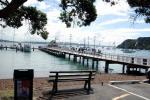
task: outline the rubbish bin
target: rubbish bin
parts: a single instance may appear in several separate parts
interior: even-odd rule
[[[18,69],[14,70],[14,100],[32,100],[33,94],[33,81],[34,73],[33,69]]]

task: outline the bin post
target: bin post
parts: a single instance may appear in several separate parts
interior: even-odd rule
[[[34,73],[33,69],[15,69],[14,72],[14,100],[33,100],[33,81]]]

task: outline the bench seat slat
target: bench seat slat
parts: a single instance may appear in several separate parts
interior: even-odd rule
[[[69,80],[74,79],[88,79],[89,77],[88,76],[86,77],[58,77],[58,80],[69,79],[67,80],[71,79]],[[49,78],[49,80],[55,80],[54,76],[53,78]],[[94,78],[94,76],[90,77],[92,78]]]
[[[80,73],[81,74],[58,74],[58,77],[70,77],[77,76],[82,77],[80,76],[85,76],[89,77],[89,73],[87,74],[88,73],[84,74]],[[49,75],[49,77],[56,77],[56,74],[52,74],[54,75]],[[94,73],[91,75],[94,76],[96,74]]]
[[[58,79],[58,82],[64,82],[67,81],[65,82],[72,81],[85,81],[89,79],[87,78],[78,78],[72,79],[65,78],[61,79]],[[49,79],[48,82],[54,82],[56,80],[54,79]],[[91,78],[92,81],[94,78]]]
[[[84,88],[85,90],[86,88],[88,95],[91,89],[91,80],[93,80],[95,76],[96,72],[97,71],[91,71],[87,70],[89,71],[51,71],[50,73],[48,82],[53,82],[53,89],[52,87],[53,94],[57,93],[58,91],[58,83],[61,82],[69,82],[78,81],[82,81],[86,82],[84,84]]]
[[[87,73],[92,72],[93,73],[97,71],[92,71],[88,70],[90,71],[50,71],[50,73]]]

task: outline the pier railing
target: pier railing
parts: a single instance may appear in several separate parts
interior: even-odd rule
[[[74,55],[85,56],[93,58],[108,60],[122,63],[127,63],[132,64],[141,65],[145,66],[150,67],[150,58],[146,58],[134,57],[130,56],[120,55],[119,54],[117,55],[102,53],[85,52],[84,51],[82,52],[75,50],[66,49],[60,48],[48,48],[51,49],[61,52],[70,54]]]

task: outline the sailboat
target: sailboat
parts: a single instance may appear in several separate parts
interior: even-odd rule
[[[23,46],[23,52],[31,52],[31,42],[26,42],[25,42]],[[25,36],[27,40],[28,39],[30,41],[30,35],[28,31],[27,34],[24,34],[28,36]]]
[[[13,43],[10,47],[10,49],[16,49],[17,47],[18,46],[14,43],[15,41],[14,42],[15,38],[15,28],[14,28],[13,41],[12,40]]]

